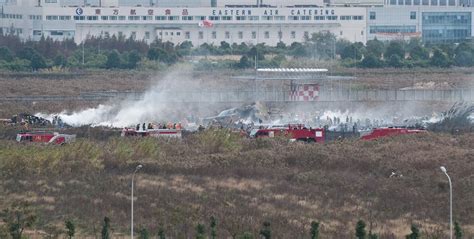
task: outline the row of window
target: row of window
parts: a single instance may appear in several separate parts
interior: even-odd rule
[[[73,19],[77,21],[87,20],[92,21],[102,20],[107,21],[113,21],[117,20],[121,21],[125,20],[134,21],[154,21],[152,20],[161,21],[178,21],[180,18],[179,16],[112,16],[91,16],[74,16]],[[314,20],[318,21],[327,20],[338,20],[338,16],[330,15],[332,16],[289,16],[287,20],[295,21],[299,20],[306,21]],[[228,21],[233,20],[233,16],[209,16],[208,19],[212,21]],[[236,21],[255,21],[259,20],[259,16],[236,16]],[[182,16],[181,20],[186,21],[201,20],[206,20],[206,16]],[[284,16],[263,16],[261,20],[272,20],[283,21],[287,18]],[[46,16],[46,20],[71,20],[71,16]],[[363,16],[340,16],[340,20],[364,20]],[[42,20],[40,19],[32,19],[30,14],[30,19],[35,20]]]
[[[410,5],[408,6],[415,5],[419,5],[430,6],[428,5],[435,6],[455,6],[455,0],[389,0],[389,4],[392,5]]]
[[[369,12],[369,19],[371,20],[375,20],[376,18],[376,12],[371,12],[373,11]],[[410,12],[410,19],[412,20],[416,20],[417,13],[415,11],[411,11],[413,12]]]
[[[32,20],[42,20],[42,15],[29,15],[29,19]]]
[[[416,26],[370,26],[369,31],[371,34],[382,33],[415,33],[416,31]]]
[[[21,19],[24,17],[20,14],[0,14],[0,18],[7,19]]]

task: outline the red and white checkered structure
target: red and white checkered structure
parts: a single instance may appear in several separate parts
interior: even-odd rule
[[[290,91],[289,96],[289,100],[292,101],[315,101],[319,100],[319,91],[320,89],[318,84],[293,84]]]

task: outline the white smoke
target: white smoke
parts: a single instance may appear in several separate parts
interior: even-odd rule
[[[157,120],[162,120],[165,122],[172,120],[179,120],[182,115],[184,110],[176,108],[165,98],[170,96],[173,90],[185,91],[187,88],[196,87],[188,73],[187,69],[181,69],[178,71],[173,71],[169,73],[161,80],[156,82],[144,94],[142,99],[138,100],[129,99],[118,102],[114,102],[107,104],[102,104],[94,108],[91,108],[80,111],[70,112],[64,111],[58,114],[45,114],[39,113],[35,115],[51,120],[55,116],[59,116],[63,122],[69,125],[74,126],[90,125],[95,126],[122,127],[132,126],[138,124],[146,122],[153,122],[157,123]],[[179,101],[179,95],[172,100]]]

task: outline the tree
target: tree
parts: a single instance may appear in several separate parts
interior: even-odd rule
[[[61,55],[60,53],[56,55],[53,61],[54,61],[54,65],[57,66],[65,66],[67,65],[67,61],[66,57],[62,54]]]
[[[412,224],[411,227],[411,234],[407,235],[406,234],[406,239],[419,239],[420,237],[420,233],[418,227],[414,224]]]
[[[139,239],[149,239],[149,233],[147,229],[145,228],[141,229],[140,232]]]
[[[424,47],[420,45],[417,45],[412,48],[409,53],[410,53],[410,58],[414,60],[425,60],[429,59],[429,51]]]
[[[403,67],[403,63],[401,58],[398,55],[394,54],[390,56],[389,60],[387,65],[390,67],[399,68]]]
[[[365,239],[367,234],[365,229],[366,225],[364,221],[363,220],[359,220],[356,225],[356,234],[355,232],[356,238],[361,239]]]
[[[256,56],[258,61],[265,60],[265,52],[259,47],[255,46],[251,48],[250,49],[247,54],[248,57],[255,60]]]
[[[265,239],[271,239],[271,229],[270,225],[271,226],[270,222],[266,221],[263,223],[263,227],[260,231],[260,235]]]
[[[375,56],[371,54],[369,54],[364,58],[360,64],[361,67],[366,68],[376,68],[381,67],[383,66],[383,62],[378,58]]]
[[[217,220],[212,216],[210,219],[210,233],[211,239],[216,239],[217,237]]]
[[[166,239],[165,233],[163,228],[160,227],[158,231],[158,238],[161,239]]]
[[[319,223],[314,221],[311,222],[311,227],[310,231],[311,239],[318,239],[319,237]]]
[[[280,41],[279,41],[276,46],[277,49],[285,50],[286,48],[286,44],[284,42]]]
[[[244,232],[243,234],[238,236],[237,239],[254,239],[254,235],[253,237],[252,233],[248,232]]]
[[[31,58],[29,59],[31,62],[31,68],[34,70],[42,69],[47,67],[45,59],[40,54],[35,51],[31,56]]]
[[[304,57],[311,56],[304,45],[298,42],[293,42],[295,43],[292,43],[289,49],[290,50],[290,54],[294,56],[295,57]]]
[[[337,39],[336,46],[336,54],[338,55],[342,55],[342,53],[346,47],[350,46],[352,43],[350,41],[343,39],[339,39],[338,41]]]
[[[379,239],[379,236],[376,234],[370,232],[368,238],[369,239]]]
[[[5,46],[1,46],[3,47],[0,47],[0,60],[11,61],[13,60],[13,54],[9,48]]]
[[[141,57],[138,51],[134,50],[132,50],[132,51],[128,53],[127,58],[127,64],[128,68],[133,69],[137,67],[138,62],[142,61],[141,60]]]
[[[225,41],[221,41],[220,43],[220,47],[218,47],[222,50],[226,51],[231,49],[231,48],[230,44]]]
[[[463,235],[462,229],[461,228],[458,222],[456,221],[454,224],[454,234],[456,239],[462,239]]]
[[[67,229],[66,233],[69,239],[72,239],[74,237],[75,233],[75,225],[73,221],[71,220],[66,220],[65,223],[66,231]]]
[[[376,38],[373,40],[371,40],[367,41],[366,46],[366,48],[367,54],[371,54],[376,57],[380,59],[384,51],[384,45],[382,41],[380,41]]]
[[[107,57],[106,68],[108,69],[119,68],[121,65],[120,53],[116,50],[113,50]]]
[[[101,233],[101,238],[104,239],[109,239],[111,238],[110,234],[109,230],[110,232],[110,219],[108,217],[104,217],[104,221]]]
[[[447,67],[451,66],[451,62],[447,54],[446,54],[440,50],[441,49],[436,48],[433,53],[433,55],[430,61],[430,63],[432,66],[441,67]]]
[[[335,54],[336,42],[336,37],[333,33],[327,32],[316,32],[318,33],[313,33],[310,38],[306,40],[305,45],[308,49],[314,53],[314,56],[320,59],[329,59],[333,58]]]
[[[362,57],[363,51],[362,53],[363,47],[364,47],[362,43],[358,42],[359,43],[355,43],[351,44],[345,48],[344,49],[341,54],[341,58],[344,59],[349,59],[360,60]]]
[[[6,226],[7,227],[11,237],[14,239],[22,239],[22,234],[25,228],[29,228],[33,226],[36,222],[37,218],[36,214],[31,207],[28,202],[16,202],[9,208],[3,210],[0,214],[1,217]]]
[[[239,63],[237,65],[238,67],[244,69],[242,68],[247,68],[251,66],[251,62],[248,57],[244,55],[244,56],[241,57]]]
[[[406,58],[405,57],[405,51],[403,45],[403,43],[399,41],[391,41],[388,46],[385,52],[384,56],[387,60],[388,59],[393,55],[397,55],[402,59]]]
[[[455,55],[454,62],[456,66],[468,67],[474,65],[474,60],[473,53],[470,51],[463,51]]]
[[[196,228],[196,239],[205,239],[206,237],[205,233],[205,229],[204,225],[200,224],[198,224]]]

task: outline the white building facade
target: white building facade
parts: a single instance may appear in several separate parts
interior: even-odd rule
[[[206,43],[217,45],[221,42],[254,44],[263,43],[273,46],[281,41],[287,44],[302,42],[314,32],[331,32],[339,39],[364,43],[368,40],[376,38],[381,40],[406,39],[413,37],[419,37],[428,42],[457,42],[472,38],[473,27],[472,7],[448,0],[445,5],[423,5],[425,0],[403,0],[404,5],[393,5],[391,1],[386,2],[384,7],[378,1],[354,1],[345,5],[339,1],[337,5],[326,4],[324,0],[318,1],[300,0],[303,2],[292,1],[292,5],[282,5],[286,1],[277,0],[265,2],[257,0],[253,6],[249,0],[248,5],[236,5],[237,1],[230,0],[217,2],[210,0],[209,4],[220,7],[208,7],[203,0],[198,1],[207,7],[162,7],[152,0],[148,6],[119,6],[118,0],[101,0],[99,6],[85,4],[79,5],[66,5],[56,0],[18,0],[2,4],[0,22],[0,34],[15,34],[24,39],[38,40],[42,37],[49,37],[56,40],[72,38],[78,43],[90,37],[120,37],[144,40],[150,43],[157,39],[178,44],[189,40],[196,46]],[[416,6],[414,1],[418,1]]]

